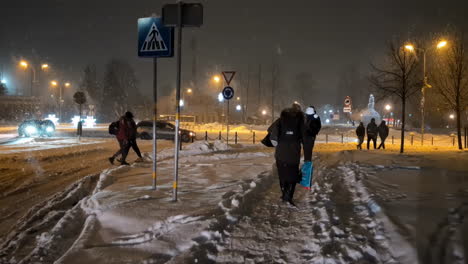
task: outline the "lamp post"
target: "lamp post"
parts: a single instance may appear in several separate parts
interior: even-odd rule
[[[58,85],[60,84],[56,81],[51,81],[50,83],[52,87],[59,87],[59,100],[58,104],[59,108],[59,119],[60,121],[62,117],[61,113],[63,112],[61,111],[63,100],[62,96],[63,92],[63,87],[67,88],[71,86],[71,84],[70,82],[66,82],[62,85]]]
[[[425,92],[426,88],[431,88],[432,86],[427,82],[426,65],[426,52],[435,48],[438,49],[445,47],[447,45],[447,41],[443,40],[440,40],[435,47],[423,48],[417,48],[413,46],[415,45],[409,44],[405,45],[405,49],[410,50],[408,51],[414,52],[417,50],[421,51],[423,54],[423,86],[421,89],[422,96],[421,99],[421,144],[422,146],[424,141],[425,121]]]
[[[30,92],[30,96],[33,96],[33,89],[34,83],[37,83],[36,74],[36,70],[34,66],[34,65],[31,64],[24,60],[22,60],[19,62],[19,66],[22,68],[26,70],[29,67],[31,70],[31,74]],[[44,71],[48,70],[50,68],[48,64],[45,63],[40,65],[41,70]]]

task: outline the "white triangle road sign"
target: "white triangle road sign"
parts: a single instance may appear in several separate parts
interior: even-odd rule
[[[142,46],[140,52],[144,52],[167,51],[167,46],[164,42],[163,38],[162,38],[158,28],[155,23],[153,23],[148,33]]]

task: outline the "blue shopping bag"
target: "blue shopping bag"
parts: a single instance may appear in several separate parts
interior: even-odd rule
[[[311,161],[307,161],[306,163],[305,161],[301,168],[302,179],[301,180],[300,185],[304,186],[305,188],[310,189],[312,185],[313,166],[313,164]]]

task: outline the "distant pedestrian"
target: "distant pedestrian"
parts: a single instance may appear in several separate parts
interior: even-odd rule
[[[276,146],[275,153],[276,164],[282,193],[282,200],[289,203],[294,206],[293,197],[296,183],[300,182],[302,176],[300,173],[299,167],[301,156],[301,145],[303,137],[304,127],[304,114],[301,110],[299,104],[295,104],[290,108],[286,109],[281,112],[280,118],[275,121],[269,128],[268,130],[271,134],[270,139],[273,145]]]
[[[369,147],[370,141],[373,141],[374,147],[375,150],[376,148],[376,144],[378,132],[378,128],[375,122],[375,120],[376,119],[372,118],[370,123],[367,126],[367,148],[369,151]]]
[[[381,143],[378,148],[379,150],[382,146],[383,149],[385,149],[385,141],[389,134],[389,128],[386,124],[386,121],[382,121],[378,128],[378,133],[381,140]]]
[[[138,156],[137,160],[134,161],[137,162],[142,162],[143,160],[140,150],[137,144],[137,127],[135,122],[133,118],[134,117],[132,113],[130,112],[126,112],[125,116],[129,121],[129,142],[130,146]]]
[[[320,118],[317,113],[314,106],[310,106],[306,109],[305,116],[305,129],[303,137],[304,160],[303,162],[312,161],[312,154],[316,137],[321,129],[321,122]]]
[[[356,130],[356,134],[358,138],[358,142],[357,149],[363,150],[362,149],[362,144],[363,144],[366,132],[365,129],[363,122],[360,122],[360,123]]]
[[[121,157],[120,161],[121,165],[130,165],[126,162],[126,158],[128,154],[129,148],[131,147],[130,143],[131,129],[131,123],[133,116],[130,112],[128,112],[118,120],[118,130],[116,136],[117,139],[119,143],[120,148],[113,156],[109,158],[110,163],[114,165],[114,161],[117,156],[121,155]]]

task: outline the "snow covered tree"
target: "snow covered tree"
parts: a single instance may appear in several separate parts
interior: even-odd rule
[[[463,149],[461,130],[461,122],[463,111],[468,105],[468,55],[466,47],[466,42],[462,33],[456,30],[450,30],[447,47],[440,50],[439,56],[436,56],[433,69],[431,73],[432,77],[431,81],[436,90],[441,96],[443,99],[443,106],[456,113],[456,119],[458,146],[459,150]]]
[[[102,87],[99,85],[98,80],[96,66],[94,65],[88,65],[84,68],[83,73],[83,75],[81,85],[80,85],[82,89],[86,92],[92,101],[96,104],[98,104],[102,103]]]
[[[102,108],[106,117],[110,119],[121,116],[125,111],[130,110],[132,105],[142,98],[137,88],[137,79],[134,70],[130,64],[124,60],[112,59],[106,66],[103,84],[103,101]]]
[[[414,53],[405,49],[403,43],[399,41],[393,40],[388,44],[387,53],[384,60],[381,64],[381,66],[372,65],[372,73],[369,79],[371,83],[377,91],[387,96],[396,97],[401,101],[401,119],[402,123],[401,130],[401,138],[400,153],[404,152],[405,121],[406,119],[406,108],[407,100],[413,97],[420,91],[421,85],[421,81],[418,75],[417,69],[419,69],[418,60]]]

